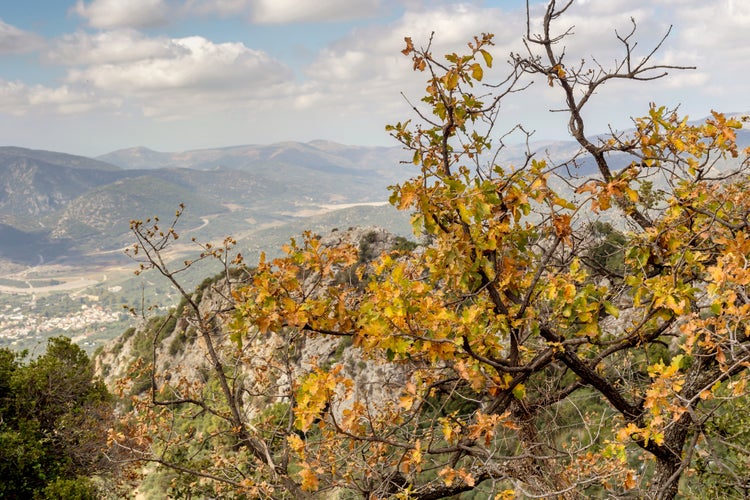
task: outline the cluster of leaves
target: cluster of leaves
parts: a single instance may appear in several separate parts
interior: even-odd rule
[[[614,132],[606,139],[588,139],[581,111],[610,79],[651,80],[676,67],[651,63],[654,52],[635,58],[634,32],[618,36],[626,56],[612,68],[568,65],[560,45],[571,31],[552,37],[553,26],[573,2],[558,6],[554,0],[547,5],[540,34],[526,33],[527,54],[512,54],[510,75],[491,86],[483,83],[493,66],[491,34],[478,35],[465,53],[436,57],[407,38],[404,53],[412,59],[414,69],[427,75],[427,94],[415,109],[421,123],[397,123],[387,129],[407,149],[418,172],[413,179],[393,188],[392,204],[411,213],[415,234],[429,241],[426,247],[382,254],[371,265],[368,244],[327,244],[311,233],[283,248],[286,256],[269,261],[263,255],[249,283],[229,287],[227,310],[208,317],[181,287],[160,254],[175,232],[139,222],[134,227],[144,266],[156,268],[182,292],[192,310],[212,368],[207,384],[182,378],[165,384],[163,374],[153,373],[150,398],[141,399],[128,435],[114,436],[145,459],[211,482],[220,494],[298,498],[326,492],[370,498],[443,498],[469,491],[484,498],[601,496],[631,493],[651,498],[674,498],[680,489],[700,495],[710,490],[739,496],[748,488],[738,463],[750,456],[747,434],[731,415],[747,415],[747,376],[750,365],[750,270],[750,202],[745,171],[722,171],[722,161],[744,155],[734,142],[741,122],[716,112],[703,123],[694,123],[663,107],[651,106],[630,135]],[[525,77],[540,77],[563,94],[571,135],[599,168],[596,176],[576,176],[577,157],[561,164],[548,164],[529,151],[521,165],[497,165],[494,158],[504,142],[494,138],[501,100],[526,87]],[[360,354],[378,390],[362,390],[355,372],[340,362],[301,357],[308,345],[340,345],[342,336]],[[187,453],[195,432],[178,422],[211,414],[213,431],[199,438],[201,453]],[[609,165],[612,153],[630,155],[631,163],[618,171]],[[229,345],[213,319],[229,312]],[[221,253],[210,247],[203,252],[229,262],[226,241]],[[343,271],[358,279],[340,279]]]
[[[26,353],[15,353],[6,349],[0,350],[0,476],[0,495],[4,498],[72,498],[87,499],[102,498],[104,494],[90,477],[106,474],[112,470],[112,464],[106,455],[106,430],[114,423],[111,397],[102,383],[94,379],[93,368],[84,351],[64,337],[49,339],[46,353],[33,360],[26,359]]]

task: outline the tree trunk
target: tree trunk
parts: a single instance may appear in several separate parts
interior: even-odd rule
[[[677,495],[680,477],[683,471],[683,462],[685,458],[685,447],[691,421],[688,413],[684,413],[666,432],[663,446],[672,452],[665,456],[657,457],[656,466],[651,482],[646,492],[646,498],[657,500],[671,500]]]
[[[657,500],[668,500],[673,499],[677,495],[679,482],[679,476],[678,471],[682,463],[681,459],[675,458],[675,460],[658,460],[656,466],[655,472],[650,485],[647,491],[646,498]],[[676,473],[678,477],[673,477]]]

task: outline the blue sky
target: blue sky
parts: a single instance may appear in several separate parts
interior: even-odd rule
[[[436,53],[460,50],[473,35],[486,31],[496,34],[494,79],[501,78],[508,52],[520,50],[526,3],[521,0],[480,0],[460,2],[421,0],[0,0],[0,144],[95,155],[137,145],[167,152],[242,144],[321,139],[361,145],[393,145],[383,126],[411,116],[401,91],[417,102],[424,88],[424,75],[412,73],[409,60],[400,54],[405,35],[422,42],[434,30]],[[748,81],[750,0],[577,0],[561,24],[575,26],[575,36],[567,42],[568,61],[593,57],[607,65],[621,57],[614,32],[628,29],[631,16],[639,23],[637,52],[644,53],[672,23],[674,31],[658,56],[659,62],[697,66],[697,70],[677,73],[657,82],[610,86],[595,97],[588,112],[589,130],[604,131],[608,125],[627,128],[630,116],[645,114],[649,101],[676,107],[696,119],[715,109],[730,112],[750,110]],[[519,121],[535,131],[538,140],[565,138],[565,119],[547,110],[561,106],[560,94],[541,83],[507,101],[500,121],[508,128]],[[547,2],[532,1],[532,13],[537,16]]]

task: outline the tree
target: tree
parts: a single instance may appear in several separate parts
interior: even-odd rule
[[[740,496],[749,486],[736,463],[749,457],[747,436],[732,415],[747,415],[748,325],[747,264],[750,253],[747,163],[734,142],[741,122],[716,112],[702,124],[693,124],[673,110],[651,105],[643,118],[634,119],[635,131],[594,138],[585,133],[583,114],[610,80],[649,81],[681,68],[653,62],[662,42],[643,56],[635,55],[635,29],[618,37],[625,54],[613,67],[568,61],[562,44],[573,32],[551,35],[572,3],[549,1],[539,34],[526,33],[526,54],[511,54],[509,75],[496,83],[483,83],[493,66],[492,35],[482,34],[469,43],[467,53],[437,57],[407,37],[404,52],[428,79],[427,94],[415,109],[419,123],[403,122],[388,127],[419,169],[415,178],[394,188],[391,203],[413,213],[414,232],[429,239],[427,246],[407,252],[384,253],[374,265],[358,260],[356,245],[324,245],[312,235],[285,248],[287,256],[270,262],[262,258],[249,283],[232,290],[230,331],[236,348],[229,357],[217,358],[211,345],[215,327],[200,326],[226,408],[206,405],[211,394],[171,400],[170,419],[187,402],[229,423],[230,447],[247,454],[219,452],[225,474],[202,474],[241,493],[274,495],[279,486],[292,498],[329,490],[371,498],[443,498],[472,490],[480,497],[574,497],[629,493],[650,498],[673,498],[679,491],[706,492],[694,477],[716,474],[725,494]],[[503,99],[528,87],[528,77],[539,77],[561,92],[571,134],[582,150],[564,163],[549,164],[530,150],[523,165],[497,165],[495,159],[506,135],[496,134]],[[342,363],[294,365],[303,343],[347,337],[369,368],[381,367],[379,397],[360,392]],[[149,265],[172,277],[159,258],[158,228],[138,241]],[[578,176],[575,169],[587,157],[597,166],[596,175]],[[195,474],[188,461],[161,463]],[[152,392],[179,390],[154,383]],[[192,305],[198,324],[202,324],[199,304]],[[161,441],[161,453],[177,442]]]
[[[98,498],[100,493],[89,477],[110,472],[113,468],[106,456],[106,430],[113,424],[111,398],[103,384],[94,379],[92,366],[84,351],[63,336],[49,339],[46,354],[24,364],[26,353],[17,354],[5,349],[0,350],[0,472],[3,478],[0,488],[2,498],[59,498],[58,493],[66,490],[77,498]]]

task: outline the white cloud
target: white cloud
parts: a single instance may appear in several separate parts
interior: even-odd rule
[[[44,46],[44,41],[40,36],[20,29],[6,23],[0,19],[0,54],[16,54],[34,51]]]
[[[300,22],[323,22],[349,20],[368,17],[377,11],[381,0],[322,0],[310,1],[288,0],[252,0],[252,20],[257,23],[264,24],[280,24]],[[227,3],[228,0],[213,0],[215,4]]]
[[[665,98],[673,98],[684,104],[683,109],[696,117],[707,114],[710,109],[733,111],[746,110],[748,106],[743,97],[748,93],[747,82],[750,78],[750,67],[746,64],[750,57],[750,46],[747,42],[747,34],[750,30],[750,2],[743,0],[717,0],[710,2],[699,0],[656,0],[652,3],[639,0],[652,16],[660,18],[662,23],[674,25],[672,35],[665,41],[665,45],[658,58],[668,64],[696,66],[696,70],[672,72],[668,78],[660,82],[657,86],[671,92],[678,87],[679,93],[667,93]]]
[[[632,29],[631,16],[637,22],[637,30],[630,42],[635,62],[648,55],[674,22],[674,31],[652,60],[653,64],[696,65],[697,71],[673,71],[664,79],[651,82],[611,82],[600,89],[587,106],[586,112],[590,119],[589,131],[604,131],[610,123],[621,129],[630,126],[629,116],[646,113],[650,101],[671,105],[689,102],[694,106],[683,106],[683,110],[698,116],[713,107],[736,108],[748,105],[717,103],[716,87],[720,86],[737,95],[737,86],[746,86],[750,75],[745,65],[750,58],[750,45],[741,40],[750,29],[750,1],[726,1],[720,15],[702,0],[589,0],[576,3],[560,20],[555,31],[560,33],[572,26],[572,35],[560,43],[556,49],[565,51],[567,65],[574,66],[584,58],[589,66],[597,69],[592,57],[609,70],[624,58],[624,47],[615,34],[625,35]],[[490,49],[495,58],[495,67],[484,75],[497,81],[509,71],[504,62],[511,51],[523,51],[521,40],[525,30],[525,9],[510,11],[468,4],[447,3],[409,8],[402,17],[388,25],[360,29],[322,50],[305,71],[310,80],[299,92],[296,103],[301,109],[325,108],[341,117],[356,116],[385,123],[409,117],[412,113],[398,94],[403,91],[412,103],[419,104],[428,75],[412,72],[410,62],[400,54],[404,36],[411,36],[416,46],[425,45],[431,32],[435,32],[432,52],[436,55],[466,50],[466,42],[480,32],[494,32],[496,46]],[[560,137],[566,130],[564,115],[547,111],[565,107],[564,97],[558,88],[550,88],[540,79],[529,91],[509,96],[500,119],[510,126],[519,121],[539,130],[538,137]],[[532,6],[532,18],[538,22],[546,6],[538,3]],[[731,62],[722,59],[727,54],[733,54]],[[733,9],[735,16],[729,20],[728,9]],[[733,76],[722,81],[722,73]],[[670,1],[677,2],[675,6],[664,5]]]
[[[220,110],[265,106],[264,101],[274,102],[293,93],[292,70],[262,51],[250,49],[242,43],[216,43],[199,36],[181,38],[149,37],[130,28],[96,33],[77,32],[60,37],[45,56],[46,61],[68,67],[64,85],[57,87],[28,86],[19,82],[4,82],[0,110],[18,114],[36,107],[55,113],[70,113],[114,102],[122,105],[122,112],[164,119],[171,119]]]
[[[702,0],[589,0],[575,3],[569,14],[562,18],[562,25],[575,25],[575,37],[570,38],[572,45],[567,46],[583,50],[588,44],[590,53],[611,50],[613,55],[622,52],[622,47],[613,36],[615,27],[621,35],[627,33],[631,17],[637,22],[637,30],[632,41],[639,43],[635,53],[641,56],[647,54],[672,25],[672,33],[666,40],[660,52],[656,54],[656,61],[667,61],[671,64],[705,64],[715,58],[721,58],[723,64],[744,64],[750,55],[750,46],[747,42],[747,33],[750,29],[750,3],[746,0],[716,0],[709,2]],[[679,53],[682,59],[667,58]]]
[[[404,38],[409,35],[417,46],[423,46],[428,42],[431,32],[435,33],[432,52],[436,54],[467,50],[466,44],[475,35],[495,27],[502,27],[501,19],[508,14],[496,9],[485,10],[464,5],[456,5],[422,11],[407,12],[402,18],[386,27],[381,26],[356,30],[352,34],[321,51],[316,60],[305,70],[312,79],[321,83],[342,84],[349,82],[366,87],[379,82],[399,83],[409,80],[412,73],[408,59],[400,54],[405,45]],[[520,31],[513,36],[508,32],[496,33],[496,42],[504,46],[508,38],[520,39]]]
[[[45,57],[49,62],[65,65],[80,65],[119,64],[147,59],[176,57],[185,52],[185,48],[166,37],[159,37],[151,38],[132,30],[118,30],[114,31],[106,31],[95,34],[80,32],[63,35]]]
[[[743,53],[747,46],[747,34],[750,29],[750,3],[745,0],[735,1],[727,0],[713,4],[701,2],[695,2],[691,0],[694,5],[688,5],[684,8],[676,9],[678,26],[683,24],[684,28],[678,29],[680,44],[701,46],[707,49],[719,51],[740,49]]]
[[[86,18],[91,27],[106,29],[127,27],[132,28],[139,28],[156,26],[168,23],[169,7],[164,0],[94,0],[87,5],[83,0],[78,0],[73,10],[80,16]]]
[[[83,68],[70,70],[67,79],[70,84],[88,84],[105,95],[128,96],[129,101],[150,116],[178,116],[208,109],[217,109],[244,105],[249,101],[255,101],[284,91],[284,84],[291,79],[291,71],[283,65],[263,52],[250,49],[241,43],[227,43],[215,44],[201,36],[167,40],[160,39],[155,44],[157,51],[137,59],[118,59],[114,57],[108,61],[102,60]],[[139,35],[133,34],[141,45],[146,46],[155,40],[146,40]],[[112,51],[115,56],[120,52]]]
[[[74,10],[87,19],[90,26],[52,41],[45,62],[62,65],[67,76],[61,83],[42,86],[0,80],[0,111],[32,115],[33,108],[52,113],[75,113],[98,107],[102,126],[117,130],[126,122],[174,144],[210,146],[219,142],[325,138],[358,143],[385,143],[384,124],[413,117],[414,113],[400,95],[401,91],[418,106],[429,75],[412,71],[411,61],[400,53],[407,35],[420,47],[435,33],[432,51],[436,56],[468,50],[465,43],[481,32],[495,33],[494,68],[484,73],[489,82],[497,82],[508,73],[508,53],[523,50],[521,39],[525,31],[525,2],[497,2],[481,0],[321,0],[317,1],[265,0],[79,0]],[[573,25],[573,35],[561,43],[569,67],[593,56],[607,69],[623,58],[623,47],[614,34],[629,32],[631,15],[637,22],[635,57],[646,56],[672,23],[675,29],[653,61],[658,64],[697,65],[697,71],[672,71],[667,78],[653,82],[611,82],[601,88],[586,107],[587,129],[595,134],[611,124],[622,129],[630,125],[629,116],[646,113],[649,101],[670,106],[682,103],[681,111],[698,118],[712,108],[730,110],[744,109],[749,77],[750,44],[744,42],[750,28],[750,0],[577,0],[556,26],[557,33]],[[530,90],[510,96],[503,105],[498,132],[520,121],[540,131],[535,138],[560,138],[566,134],[565,115],[547,111],[565,106],[561,90],[540,79]],[[149,36],[136,29],[166,22],[168,15],[215,30],[217,26],[200,23],[218,16],[238,16],[256,23],[282,26],[247,26],[247,38],[270,47],[212,41],[206,37]],[[320,26],[295,26],[303,35],[309,27],[313,34],[308,44],[301,35],[285,45],[289,27],[282,24],[369,18],[350,33],[319,50]],[[0,24],[0,53],[20,50],[25,32]],[[534,27],[546,6],[544,0],[532,1]],[[300,65],[297,73],[269,53]],[[515,10],[487,6],[515,4]],[[168,127],[158,123],[173,118]],[[404,13],[394,19],[398,7]],[[476,86],[478,94],[489,90]],[[225,40],[234,35],[222,33]]]
[[[40,113],[69,114],[76,114],[104,107],[117,107],[120,103],[118,99],[98,97],[94,92],[75,89],[67,85],[56,87],[48,87],[40,85],[29,86],[21,82],[0,80],[0,110],[15,115],[23,115],[32,111]]]
[[[185,10],[190,13],[201,15],[208,14],[217,14],[221,16],[227,16],[235,14],[240,14],[248,11],[251,4],[251,0],[187,0],[185,4]]]
[[[413,72],[410,60],[399,52],[405,47],[404,37],[409,36],[417,46],[427,45],[431,33],[435,33],[431,49],[434,55],[468,51],[467,42],[482,32],[494,31],[496,46],[491,50],[496,56],[496,70],[504,71],[504,60],[511,47],[520,43],[522,25],[521,12],[510,12],[497,9],[484,9],[467,4],[451,4],[407,11],[402,17],[388,25],[359,29],[321,51],[316,59],[304,70],[310,81],[300,92],[297,104],[325,103],[330,109],[350,113],[356,110],[383,124],[408,114],[408,107],[400,96],[401,92],[416,102],[423,95],[427,74]]]
[[[204,38],[198,36],[171,40],[177,49],[165,57],[151,57],[132,61],[94,65],[82,70],[71,71],[70,81],[88,81],[97,87],[118,92],[142,92],[185,89],[190,88],[194,90],[209,89],[221,90],[248,86],[257,88],[282,81],[287,72],[286,68],[262,52],[249,49],[240,43],[229,43],[215,44]]]

